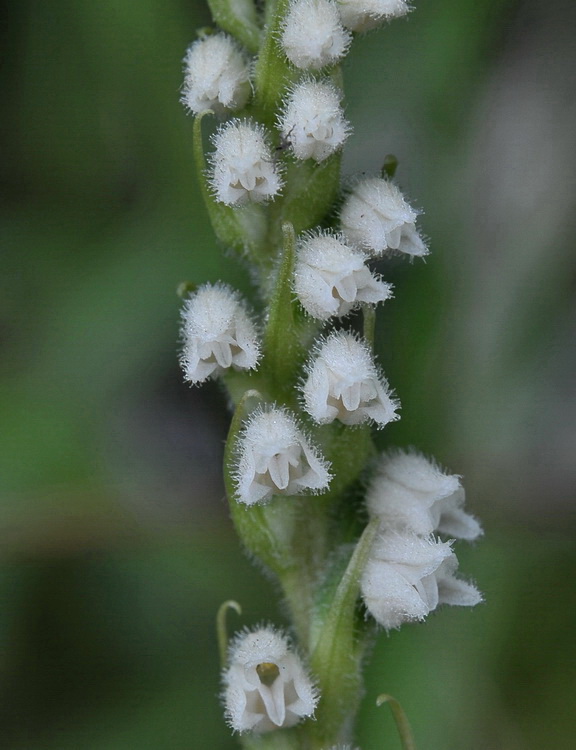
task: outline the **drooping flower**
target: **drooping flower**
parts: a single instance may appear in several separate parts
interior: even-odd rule
[[[184,61],[184,86],[181,101],[191,112],[198,113],[210,109],[220,116],[228,111],[243,108],[247,102],[252,88],[249,81],[250,65],[248,58],[236,42],[229,36],[223,33],[216,33],[197,40],[188,48]]]
[[[351,34],[342,25],[336,4],[331,0],[293,0],[284,21],[284,25],[281,36],[281,43],[287,57],[297,68],[317,70],[336,63],[344,56],[351,42]]]
[[[472,540],[482,534],[481,526],[475,518],[464,511],[465,493],[458,475],[448,475],[424,456],[415,452],[392,451],[382,455],[366,496],[367,507],[371,516],[380,518],[388,527],[407,528],[419,534],[426,535],[437,532],[459,539]]]
[[[260,348],[256,329],[244,303],[237,292],[227,285],[221,283],[213,284],[205,283],[185,301],[181,316],[182,320],[181,334],[183,341],[183,348],[180,360],[186,380],[194,384],[200,383],[230,367],[237,369],[254,369],[258,363]]]
[[[350,333],[334,332],[321,345],[307,368],[307,377],[302,388],[305,409],[316,422],[322,424],[331,422],[337,419],[348,425],[355,425],[371,420],[381,427],[398,418],[395,412],[399,405],[390,395],[386,381],[378,371],[367,345]]]
[[[375,28],[387,20],[406,15],[410,9],[406,0],[338,0],[338,5],[343,25],[351,31],[362,32]]]
[[[425,256],[429,251],[416,229],[415,224],[418,213],[406,201],[397,186],[389,180],[381,178],[368,178],[357,183],[344,202],[340,216],[342,230],[349,240],[376,254],[381,254],[387,250],[394,250],[416,257]]]
[[[240,206],[250,202],[263,202],[277,195],[281,188],[282,181],[271,151],[264,128],[250,121],[232,120],[221,127],[213,138],[215,149],[212,159],[211,183],[217,200],[229,206]]]
[[[341,94],[332,83],[312,80],[304,80],[296,85],[289,94],[284,108],[279,119],[279,126],[283,137],[289,144],[297,159],[311,159],[321,162],[341,148],[351,131],[350,125],[345,118],[340,102]]]
[[[235,639],[230,650],[229,665],[224,674],[224,699],[227,718],[233,730],[240,732],[250,731],[260,733],[293,726],[301,720],[313,714],[317,701],[317,693],[299,657],[291,648],[287,638],[270,627],[262,627],[254,631],[242,633]]]
[[[341,317],[361,303],[377,304],[391,297],[391,286],[382,281],[379,276],[371,272],[366,263],[367,258],[362,252],[351,248],[342,236],[325,233],[303,235],[299,242],[294,285],[295,291],[302,305],[310,315],[324,321],[333,316]]]
[[[235,481],[238,500],[247,505],[264,502],[274,495],[296,495],[305,492],[317,492],[327,489],[330,479],[329,464],[309,442],[292,415],[285,408],[269,407],[254,412],[250,417],[240,437],[238,463],[235,475]]]
[[[384,531],[376,540],[361,579],[361,594],[368,610],[378,623],[388,630],[400,627],[404,623],[422,620],[440,605],[474,606],[482,600],[480,593],[473,585],[455,577],[458,561],[451,549],[450,543],[437,541],[432,537],[423,537],[408,531]]]

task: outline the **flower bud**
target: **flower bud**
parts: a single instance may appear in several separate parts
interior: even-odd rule
[[[307,377],[302,388],[305,409],[316,422],[322,424],[331,422],[337,419],[348,425],[355,425],[371,420],[381,427],[399,418],[394,411],[400,406],[390,395],[386,381],[377,369],[367,345],[350,333],[334,332],[321,344],[313,360],[308,364]]]
[[[335,64],[345,55],[351,41],[351,35],[342,25],[336,4],[330,0],[293,0],[285,19],[281,37],[281,43],[287,57],[297,68],[318,70],[325,66]]]
[[[340,214],[342,230],[349,240],[377,254],[381,254],[387,250],[395,250],[416,257],[428,254],[428,249],[415,228],[415,222],[418,212],[411,208],[396,185],[384,178],[368,178],[357,183],[345,201]]]
[[[240,206],[250,202],[263,202],[276,195],[280,190],[282,182],[263,128],[249,121],[232,120],[221,127],[213,139],[215,150],[212,156],[212,167],[211,180],[216,199],[224,204],[232,206]]]
[[[319,163],[341,148],[351,131],[351,127],[344,117],[343,110],[340,103],[341,94],[332,83],[306,80],[295,86],[289,95],[279,121],[279,126],[283,137],[289,144],[297,159],[313,159]]]
[[[477,520],[463,510],[465,493],[458,476],[446,474],[434,463],[422,455],[414,452],[393,451],[382,455],[379,461],[376,474],[368,489],[366,500],[370,515],[381,519],[387,527],[404,528],[423,535],[439,532],[454,538],[472,540],[483,533]]]
[[[410,10],[406,0],[338,0],[338,6],[343,25],[348,29],[355,32],[363,32],[377,27],[387,20],[406,15]]]
[[[440,542],[431,537],[422,537],[408,531],[404,532],[386,531],[377,538],[361,579],[361,591],[366,607],[375,620],[388,630],[400,627],[405,622],[421,621],[442,603],[460,606],[474,606],[482,600],[481,595],[473,585],[454,577],[458,562],[448,543]]]
[[[293,417],[287,410],[275,407],[271,407],[255,412],[249,419],[240,437],[238,463],[234,478],[237,490],[237,500],[247,505],[265,502],[274,495],[296,495],[305,492],[318,492],[326,489],[330,481],[329,464],[308,441]]]
[[[256,367],[260,352],[256,329],[246,309],[237,292],[225,284],[219,283],[215,285],[205,284],[187,299],[182,310],[182,329],[183,349],[180,359],[186,380],[194,384],[200,383],[230,367],[237,369],[252,369]]]
[[[254,631],[242,633],[235,640],[230,650],[229,665],[224,674],[224,699],[227,718],[233,730],[240,732],[250,731],[260,733],[293,726],[302,719],[313,714],[317,701],[317,693],[297,654],[290,649],[288,639],[270,627],[262,627]]]
[[[305,235],[300,239],[295,270],[294,289],[302,305],[310,315],[324,321],[333,316],[342,317],[361,303],[377,304],[391,297],[391,286],[382,281],[378,275],[372,273],[366,264],[366,257],[363,253],[348,246],[342,236],[325,233]]]
[[[185,75],[183,92],[181,101],[192,113],[198,113],[209,109],[220,115],[228,111],[243,108],[247,102],[251,91],[249,78],[250,66],[248,58],[233,39],[223,32],[197,39],[188,49],[184,61],[185,66],[184,71]]]

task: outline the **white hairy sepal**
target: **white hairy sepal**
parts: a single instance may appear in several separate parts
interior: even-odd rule
[[[416,257],[425,256],[429,251],[416,229],[415,224],[418,213],[407,203],[398,187],[389,180],[375,177],[363,180],[357,183],[345,200],[340,216],[342,230],[349,240],[376,254],[381,254],[387,250],[396,251]]]
[[[248,58],[235,41],[225,33],[217,33],[195,41],[188,49],[184,61],[184,85],[181,101],[192,113],[199,113],[209,109],[220,115],[224,114],[228,111],[244,107],[251,93],[250,76],[250,64]]]
[[[238,501],[248,505],[265,502],[275,495],[296,495],[305,492],[320,492],[327,489],[331,478],[329,464],[316,448],[312,446],[292,415],[284,408],[271,407],[255,411],[250,417],[240,435],[238,446],[238,461],[234,476]]]
[[[213,137],[214,151],[211,157],[212,167],[210,177],[212,187],[217,200],[229,206],[240,206],[250,202],[263,202],[277,195],[282,186],[282,181],[263,127],[247,120],[231,120],[222,126]]]
[[[294,280],[294,289],[302,305],[309,314],[324,321],[333,316],[342,317],[361,303],[375,304],[392,297],[391,286],[382,281],[379,276],[371,272],[366,263],[367,259],[364,253],[347,245],[343,236],[325,233],[305,235],[299,240]]]
[[[287,57],[297,68],[317,70],[336,63],[344,56],[351,42],[351,34],[342,25],[336,4],[330,0],[293,0],[284,21],[281,37],[281,43]]]
[[[406,0],[337,0],[343,25],[348,29],[355,32],[363,32],[377,27],[387,20],[406,15],[410,10]]]
[[[263,627],[254,631],[243,633],[236,637],[230,649],[229,664],[223,675],[225,708],[228,721],[233,730],[240,732],[252,731],[258,733],[293,726],[302,719],[313,715],[317,700],[317,693],[298,655],[291,649],[287,638],[270,627]]]
[[[422,537],[411,532],[384,531],[376,540],[369,559],[361,577],[361,592],[366,607],[375,620],[387,630],[398,628],[404,623],[423,620],[442,603],[460,606],[474,606],[483,599],[474,586],[455,577],[458,562],[449,542],[440,542],[431,537]]]
[[[257,365],[260,353],[257,330],[244,303],[237,292],[227,285],[220,283],[214,285],[207,283],[203,285],[186,300],[181,315],[182,320],[181,331],[183,346],[180,361],[186,380],[194,384],[200,383],[230,367],[239,370],[254,369]]]
[[[313,159],[319,163],[341,148],[351,131],[351,126],[345,118],[341,104],[341,92],[331,83],[312,80],[303,80],[291,90],[279,119],[279,127],[283,137],[289,144],[297,159]]]
[[[313,358],[307,365],[307,377],[302,386],[303,401],[305,409],[318,424],[329,423],[337,419],[347,425],[357,425],[371,419],[380,427],[399,418],[395,411],[400,405],[391,397],[386,380],[377,369],[368,346],[350,333],[334,332],[317,349]]]
[[[473,540],[482,534],[482,528],[476,519],[464,511],[465,493],[458,475],[448,475],[434,462],[415,452],[393,451],[382,455],[366,496],[367,506],[371,517],[378,517],[387,527],[406,528],[423,535],[439,532],[453,538]]]

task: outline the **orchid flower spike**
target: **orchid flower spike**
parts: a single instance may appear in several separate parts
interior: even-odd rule
[[[223,33],[216,33],[197,40],[188,48],[184,61],[184,73],[185,73],[182,102],[191,112],[196,114],[206,110],[211,110],[218,115],[222,115],[229,111],[242,108],[246,105],[251,93],[250,76],[250,64],[247,55],[231,37]]]
[[[398,187],[389,180],[375,177],[363,180],[357,183],[344,202],[340,216],[342,231],[350,241],[378,255],[388,250],[401,252],[414,257],[420,257],[428,254],[428,249],[416,229],[415,224],[418,213],[407,203]]]
[[[320,492],[327,489],[331,478],[328,462],[324,459],[318,450],[310,444],[294,418],[287,410],[275,406],[253,412],[239,438],[238,462],[234,477],[239,501],[247,505],[265,502],[274,495],[296,495],[305,492]]]
[[[289,94],[279,119],[279,127],[283,137],[289,144],[297,159],[313,159],[317,162],[321,162],[341,148],[351,131],[351,126],[345,118],[341,104],[341,93],[332,83],[312,80],[304,80],[296,85]]]
[[[224,700],[227,718],[232,729],[239,732],[249,731],[259,733],[292,726],[313,714],[317,701],[317,692],[299,657],[290,647],[288,639],[271,627],[261,627],[256,630],[239,634],[230,648],[229,665],[224,674]]]
[[[242,206],[249,202],[264,202],[278,194],[283,184],[270,147],[264,128],[250,121],[232,120],[221,127],[213,138],[215,150],[212,156],[212,169],[210,177],[216,200],[231,206]]]
[[[482,534],[482,528],[476,519],[464,511],[465,493],[458,476],[446,474],[434,463],[421,454],[414,452],[392,451],[382,455],[378,463],[375,475],[368,489],[366,500],[370,515],[381,519],[387,527],[406,528],[423,535],[438,532],[457,539],[473,540]]]
[[[321,233],[303,235],[299,241],[295,273],[294,289],[302,305],[309,314],[323,321],[333,316],[342,317],[362,303],[375,304],[392,297],[391,287],[367,267],[367,258],[363,252],[349,246],[342,235],[320,232]]]
[[[231,367],[238,370],[254,369],[257,365],[260,353],[257,331],[245,304],[238,293],[227,285],[220,283],[214,285],[205,283],[185,301],[181,316],[182,320],[181,334],[183,341],[183,348],[180,360],[186,380],[194,384],[201,383]]]
[[[423,620],[442,603],[460,606],[473,606],[482,601],[481,595],[473,585],[455,577],[458,561],[451,549],[450,543],[440,542],[431,537],[422,537],[410,532],[385,531],[376,540],[361,579],[361,592],[366,607],[375,620],[387,630],[398,628],[404,623]]]
[[[292,0],[284,22],[281,38],[281,44],[287,57],[297,68],[317,70],[336,63],[345,55],[351,42],[351,34],[342,26],[337,6],[332,0]]]
[[[377,27],[388,20],[406,15],[410,9],[406,0],[338,0],[338,6],[343,25],[348,29],[355,32],[364,32]]]
[[[314,357],[307,367],[307,377],[302,387],[302,391],[305,409],[316,422],[322,424],[331,422],[337,419],[348,425],[357,425],[372,419],[380,428],[399,418],[395,411],[400,405],[391,397],[387,383],[376,367],[368,346],[350,333],[334,332],[318,348]]]

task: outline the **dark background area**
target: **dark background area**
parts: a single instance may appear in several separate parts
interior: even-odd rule
[[[4,0],[1,10],[3,116],[1,130],[0,449],[0,746],[14,750],[231,748],[237,745],[222,721],[214,615],[223,599],[236,598],[245,610],[232,626],[282,620],[280,609],[270,609],[273,589],[244,558],[228,518],[219,468],[228,415],[217,384],[191,390],[183,384],[177,361],[180,281],[226,280],[250,293],[246,272],[217,248],[198,193],[191,152],[191,122],[178,103],[183,53],[209,14],[196,0]],[[402,402],[402,419],[381,434],[382,445],[416,445],[465,477],[469,509],[483,520],[486,535],[474,547],[458,546],[461,568],[485,593],[486,603],[470,611],[447,607],[420,624],[380,638],[370,666],[358,741],[363,750],[400,747],[387,709],[373,705],[380,691],[395,694],[408,712],[421,750],[534,750],[571,747],[576,733],[576,600],[575,488],[576,472],[576,284],[574,164],[576,160],[576,5],[566,0],[422,0],[410,17],[358,40],[344,66],[349,118],[356,127],[344,160],[345,174],[372,169],[391,151],[401,160],[397,179],[414,204],[426,210],[420,222],[433,251],[426,263],[391,262],[383,273],[396,287],[379,320],[378,343],[384,370]]]

